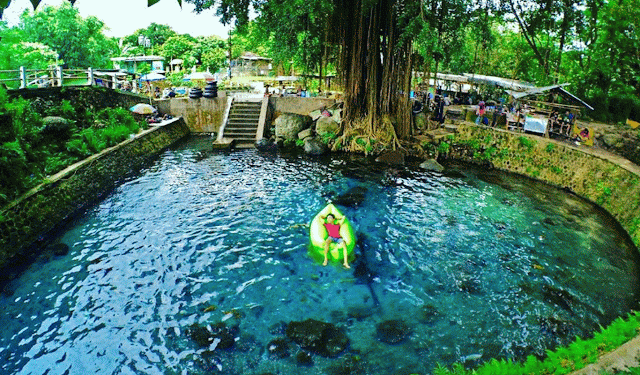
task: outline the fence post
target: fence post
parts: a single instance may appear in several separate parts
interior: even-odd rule
[[[20,87],[21,89],[26,88],[27,79],[26,78],[26,70],[24,66],[21,66],[19,71],[20,79]]]
[[[56,69],[56,74],[59,88],[63,86],[63,73],[62,68],[61,66],[57,66]]]
[[[88,69],[88,85],[91,86],[93,85],[94,81],[94,73],[92,68],[90,66]]]

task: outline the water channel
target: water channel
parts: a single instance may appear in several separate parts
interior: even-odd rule
[[[546,350],[589,334],[639,305],[640,289],[638,251],[609,215],[579,197],[525,178],[452,162],[443,173],[423,171],[415,165],[401,168],[382,167],[361,156],[338,156],[316,159],[300,155],[263,154],[255,150],[211,154],[210,139],[194,137],[162,154],[155,162],[74,221],[53,241],[69,245],[69,254],[40,259],[0,294],[0,373],[7,374],[311,374],[364,373],[370,374],[429,373],[438,363],[448,365],[460,360],[470,367],[494,357],[522,359],[528,354],[543,355]],[[358,234],[357,259],[351,270],[314,263],[307,254],[309,221],[330,199],[342,201],[346,192],[356,206],[341,206]],[[285,337],[285,324],[310,318],[332,324],[349,338],[349,346],[334,359],[311,352],[304,358],[314,364],[299,364],[300,346],[282,339],[287,351],[274,353],[269,344]],[[219,326],[234,337],[228,348],[219,348],[220,340],[203,349],[192,337],[193,327]],[[394,344],[385,335],[401,321],[403,325]]]

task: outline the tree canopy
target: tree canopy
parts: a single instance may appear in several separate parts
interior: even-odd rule
[[[78,10],[67,3],[63,3],[60,7],[54,7],[48,6],[35,13],[26,12],[21,16],[20,27],[26,42],[40,43],[48,46],[59,54],[59,58],[65,62],[69,67],[78,68],[94,67],[102,68],[111,66],[110,57],[117,48],[117,42],[104,36],[103,31],[105,26],[103,22],[94,17],[82,18]]]
[[[399,135],[407,135],[407,94],[414,82],[413,72],[477,73],[526,80],[539,85],[569,82],[572,90],[596,107],[593,116],[601,120],[618,121],[630,105],[640,105],[640,11],[636,0],[491,0],[480,2],[469,0],[233,0],[186,0],[196,5],[197,11],[214,7],[224,23],[236,22],[236,30],[231,33],[232,58],[247,50],[270,57],[287,72],[292,64],[307,73],[323,75],[329,66],[337,72],[344,87],[347,123],[368,123],[371,132],[387,114]],[[196,39],[185,36],[173,41],[173,46],[163,47],[174,35],[160,24],[138,31],[156,41],[152,47],[191,62],[202,62],[212,69],[223,56],[222,47],[208,51],[199,47]],[[35,49],[49,56],[53,50],[69,65],[77,64],[81,54],[69,52],[63,43],[50,41],[56,33],[47,31],[51,34],[21,39],[46,45],[50,50]],[[249,16],[251,8],[258,15],[252,22]],[[0,11],[8,6],[9,1],[0,1]],[[183,44],[190,44],[191,50],[186,53]],[[94,22],[93,30],[102,26]],[[86,56],[98,56],[94,51]],[[31,0],[36,6],[40,0]],[[159,0],[150,0],[150,6]]]

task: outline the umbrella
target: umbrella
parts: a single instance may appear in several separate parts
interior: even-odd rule
[[[197,80],[215,81],[215,77],[210,73],[206,72],[195,72],[188,75],[183,78],[184,81]]]
[[[162,69],[155,69],[150,72],[151,73],[155,73],[163,75],[165,74],[165,71]]]
[[[131,111],[138,114],[150,114],[155,113],[158,111],[154,107],[148,104],[143,103],[139,103],[130,108]]]
[[[148,73],[148,74],[141,76],[140,79],[142,81],[147,81],[147,82],[164,80],[165,78],[165,76],[157,73]]]

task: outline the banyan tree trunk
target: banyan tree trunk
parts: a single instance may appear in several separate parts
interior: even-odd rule
[[[401,138],[409,135],[411,126],[411,107],[409,96],[411,81],[411,39],[402,37],[398,17],[404,10],[406,0],[381,0],[374,2],[363,0],[338,0],[336,12],[338,19],[333,25],[340,25],[337,36],[341,51],[340,69],[342,82],[345,89],[345,108],[344,119],[346,123],[364,123],[372,134],[381,125],[383,116],[389,115],[394,123],[397,136]]]

